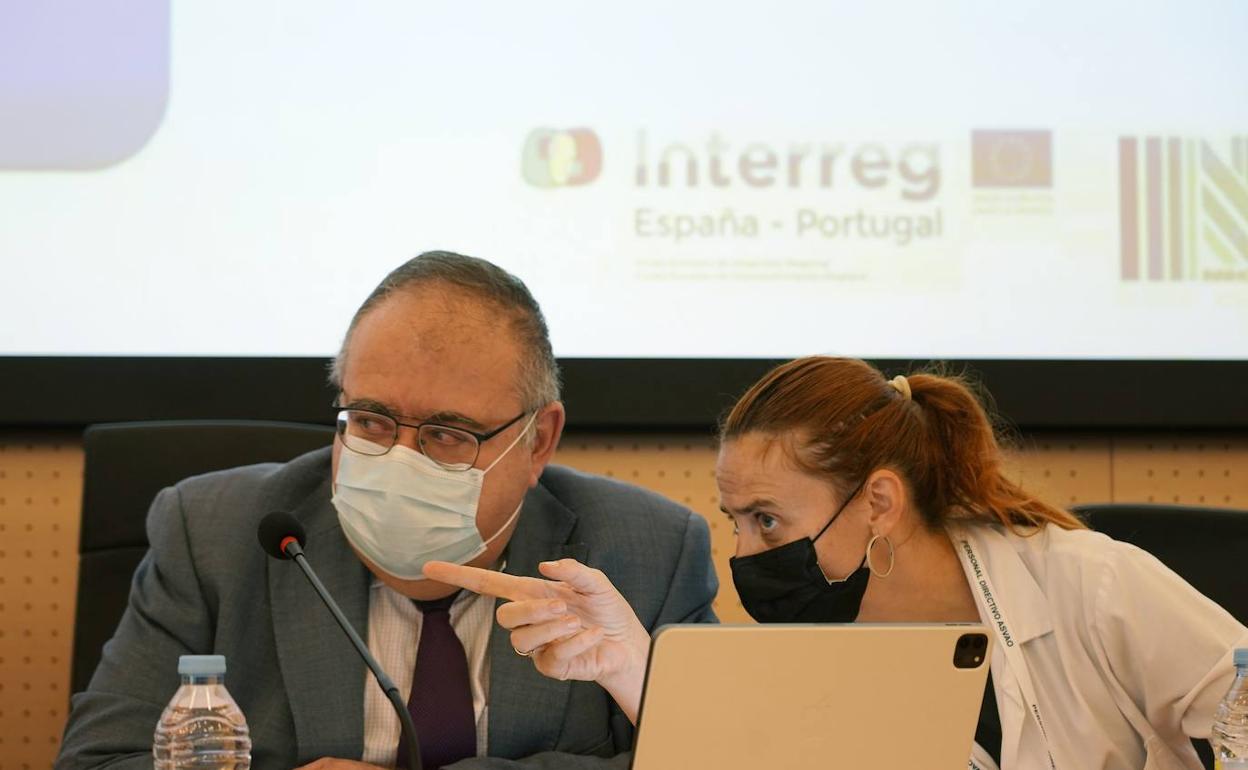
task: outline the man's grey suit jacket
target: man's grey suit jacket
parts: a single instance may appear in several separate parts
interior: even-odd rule
[[[257,544],[256,524],[270,510],[290,511],[307,529],[307,557],[358,632],[366,635],[370,574],[348,547],[330,500],[330,453],[325,448],[281,465],[257,465],[194,477],[159,493],[146,521],[151,548],[135,573],[128,607],[86,691],[74,697],[57,769],[152,767],[150,749],[155,722],[178,685],[177,659],[180,654],[225,654],[227,661],[226,684],[248,718],[253,743],[253,768],[285,770],[322,757],[361,758],[365,667],[295,564],[270,559]],[[607,479],[551,465],[527,496],[505,560],[508,573],[536,576],[538,562],[572,556],[605,572],[652,632],[663,623],[715,621],[710,606],[718,585],[710,560],[708,531],[704,519],[655,494]],[[501,770],[511,768],[626,768],[633,730],[606,692],[593,683],[547,680],[512,649],[506,632],[495,624],[490,636],[489,758],[456,762],[455,770]]]

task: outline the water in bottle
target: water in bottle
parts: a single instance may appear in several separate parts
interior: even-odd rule
[[[243,714],[224,686],[225,658],[219,655],[185,655],[180,657],[178,667],[182,683],[163,713],[156,727],[153,748],[156,770],[249,770],[251,743],[247,724]]]
[[[1234,650],[1234,661],[1236,668],[1236,677],[1228,693],[1216,710],[1210,738],[1215,759],[1215,768],[1222,770],[1248,770],[1248,647]]]

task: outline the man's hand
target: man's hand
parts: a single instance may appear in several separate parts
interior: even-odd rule
[[[430,562],[423,570],[428,579],[509,600],[496,611],[499,624],[511,631],[511,644],[518,654],[529,654],[537,670],[550,678],[595,681],[608,690],[631,720],[636,721],[650,638],[628,603],[602,572],[570,559],[540,563],[539,569],[550,581],[440,562]]]
[[[297,769],[300,770],[384,770],[377,766],[357,761],[337,758],[322,758]]]

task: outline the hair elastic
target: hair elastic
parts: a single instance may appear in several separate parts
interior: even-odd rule
[[[910,385],[905,375],[898,375],[889,381],[889,385],[894,388],[897,392],[901,394],[905,401],[912,401],[912,393]]]

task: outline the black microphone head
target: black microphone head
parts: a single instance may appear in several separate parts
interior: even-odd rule
[[[291,557],[284,550],[283,545],[287,539],[293,537],[301,547],[305,544],[306,534],[300,522],[287,512],[276,511],[268,514],[260,521],[257,532],[259,543],[268,555],[280,559],[287,559]]]

